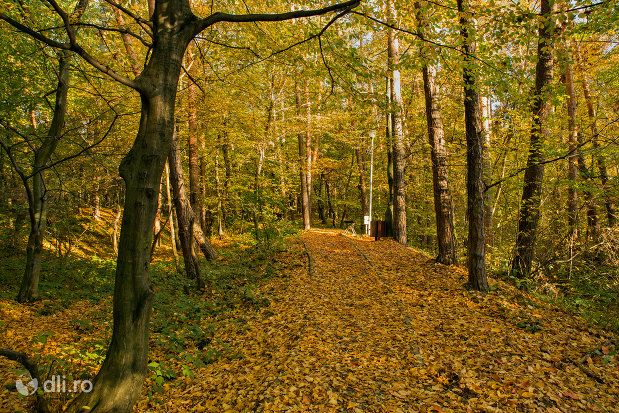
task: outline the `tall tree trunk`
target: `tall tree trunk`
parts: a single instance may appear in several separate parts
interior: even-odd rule
[[[93,219],[97,221],[101,221],[101,207],[100,202],[101,204],[99,192],[100,187],[98,178],[95,178],[95,185],[93,197]]]
[[[433,181],[434,206],[436,219],[438,251],[437,262],[447,265],[457,265],[456,244],[453,217],[453,202],[449,185],[447,159],[447,153],[445,145],[444,132],[439,89],[436,83],[436,68],[425,62],[422,69],[423,77],[428,137],[431,150],[431,156]],[[418,32],[422,40],[426,36],[426,25],[419,1],[414,3],[417,11],[418,27]]]
[[[172,198],[171,194],[170,171],[169,164],[170,163],[166,162],[165,167],[166,190],[168,209],[168,220],[170,227],[170,240],[176,267],[178,271],[179,264],[179,260],[177,247],[176,240],[176,234],[174,220],[174,211]]]
[[[310,196],[309,192],[311,187],[308,187],[308,179],[307,175],[308,171],[308,153],[306,145],[307,140],[306,134],[299,132],[298,137],[299,168],[301,200],[304,230],[309,230],[311,227],[311,211]],[[295,98],[297,110],[297,114],[301,119],[302,111],[302,97],[299,84],[295,81]]]
[[[205,159],[206,149],[205,134],[204,132],[199,135],[199,144],[200,150],[199,159],[200,181],[200,211],[198,212],[200,215],[200,221],[202,224],[202,231],[206,233],[210,231],[210,225],[207,225],[207,212],[205,204],[206,202],[206,163]]]
[[[482,131],[484,138],[484,160],[483,164],[485,184],[489,184],[492,180],[492,166],[491,157],[489,151],[491,144],[492,128],[491,124],[492,120],[492,109],[490,99],[486,97],[480,97],[482,113]],[[488,253],[491,253],[494,243],[494,234],[493,221],[494,212],[493,203],[494,203],[495,187],[485,189],[485,207],[484,220],[485,234],[486,256],[488,259]]]
[[[161,188],[160,186],[158,195],[157,208],[156,212],[153,232],[154,234],[154,241],[152,251],[153,255],[156,247],[161,245],[161,239],[160,237],[162,229],[161,222],[161,215],[162,199]]]
[[[597,129],[596,114],[593,99],[590,90],[589,83],[584,70],[580,67],[582,86],[588,113],[590,129],[591,130],[593,147],[595,151],[595,156],[600,174],[600,178],[603,186],[605,199],[605,205],[608,224],[609,227],[613,227],[616,222],[616,218],[615,207],[608,194],[609,186],[609,176],[606,165],[606,161],[602,151],[601,150],[598,138],[599,134]]]
[[[388,32],[388,70],[390,78],[392,137],[393,187],[393,237],[397,242],[407,245],[406,204],[405,169],[403,121],[403,105],[401,93],[400,71],[398,67],[400,63],[399,43],[393,29],[389,27]],[[388,0],[387,4],[389,20],[390,24],[394,25],[396,21],[396,16],[394,0]]]
[[[577,152],[577,161],[580,178],[585,184],[583,190],[583,196],[587,210],[587,226],[586,239],[592,239],[596,242],[599,235],[599,219],[596,204],[590,189],[589,189],[593,184],[592,174],[586,164],[585,159],[581,151],[583,143],[582,140],[582,134],[578,130],[577,139],[578,147]]]
[[[220,172],[219,163],[219,149],[215,157],[215,179],[217,198],[217,224],[218,236],[221,237],[225,234],[224,230],[223,219],[223,192],[221,186]]]
[[[39,299],[39,285],[42,251],[47,219],[48,205],[48,196],[45,184],[45,168],[60,140],[64,129],[70,77],[70,63],[71,53],[61,52],[59,59],[58,81],[55,96],[54,112],[49,130],[40,147],[35,150],[32,168],[32,185],[30,189],[27,179],[23,181],[28,195],[28,208],[30,220],[30,231],[26,251],[26,265],[17,299],[19,303],[29,302]]]
[[[386,229],[386,235],[390,238],[393,234],[393,158],[392,154],[393,142],[393,132],[392,128],[393,126],[391,108],[391,83],[388,77],[386,79],[386,93],[385,98],[386,102],[385,123],[385,135],[387,154],[387,165],[386,169],[387,177],[387,181],[389,193],[387,205],[384,216],[384,218]]]
[[[570,240],[570,251],[578,235],[577,231],[578,227],[578,194],[576,188],[576,182],[578,174],[578,146],[577,142],[578,138],[578,133],[576,119],[576,100],[574,84],[574,76],[572,63],[569,61],[572,57],[568,45],[567,50],[566,61],[563,66],[563,79],[566,90],[567,98],[568,130],[568,148],[569,152],[568,161],[568,197],[567,201],[568,213],[568,236]]]
[[[471,288],[481,291],[488,291],[488,284],[486,274],[485,255],[484,198],[483,165],[483,139],[477,79],[474,70],[474,57],[476,50],[475,41],[471,33],[474,29],[470,20],[470,6],[467,0],[457,0],[457,4],[460,15],[460,29],[463,42],[464,63],[463,68],[465,123],[467,146],[467,216],[469,225],[468,232],[468,251],[467,255],[468,283]]]
[[[113,239],[112,237],[113,245],[113,251],[118,254],[118,244],[119,224],[121,219],[122,211],[122,207],[120,199],[120,191],[121,193],[120,189],[117,195],[117,212],[114,220],[113,227]]]
[[[325,176],[323,171],[320,176],[320,181],[316,188],[316,192],[318,196],[318,200],[317,205],[318,213],[322,224],[327,224],[327,218],[325,202],[325,193],[324,189],[325,185]]]
[[[196,280],[196,285],[198,289],[204,288],[204,284],[201,279],[199,267],[198,258],[195,252],[193,240],[194,236],[193,232],[194,228],[195,217],[186,194],[185,183],[180,154],[176,137],[176,133],[174,133],[170,152],[168,156],[168,163],[170,167],[170,179],[177,218],[179,234],[187,278]]]
[[[265,149],[266,145],[265,142],[259,142],[257,146],[257,150],[256,169],[254,177],[254,187],[255,205],[252,213],[253,217],[256,241],[260,241],[259,231],[260,229],[260,222],[262,222],[263,208],[263,203],[261,191],[261,178],[265,155]]]
[[[453,206],[448,177],[447,154],[445,143],[438,87],[435,81],[435,68],[424,64],[423,71],[428,136],[431,149],[431,155],[433,179],[434,206],[436,218],[438,249],[437,262],[448,265],[457,265],[455,234],[453,220]]]
[[[131,66],[133,74],[137,77],[141,71],[140,64],[136,53],[134,48],[133,48],[130,35],[124,31],[121,35],[125,49],[129,58],[131,62]],[[112,6],[111,8],[114,14],[116,20],[121,29],[126,30],[127,28],[124,19],[123,14],[119,8]]]
[[[531,273],[540,216],[540,208],[543,184],[544,167],[542,163],[545,159],[544,152],[544,143],[548,134],[548,126],[547,121],[550,110],[550,91],[553,69],[553,15],[556,5],[548,0],[541,0],[541,16],[544,20],[539,25],[538,60],[536,67],[535,92],[532,108],[532,124],[529,153],[525,173],[518,225],[518,231],[515,249],[515,254],[511,267],[512,275],[521,278],[528,277]]]
[[[313,202],[312,190],[313,186],[313,168],[315,157],[312,150],[311,118],[311,108],[309,87],[309,83],[307,79],[304,80],[304,94],[305,100],[304,104],[305,108],[305,134],[306,158],[306,174],[307,184],[306,186],[308,202],[308,209],[311,213]]]
[[[202,228],[204,223],[201,220],[201,212],[202,208],[200,184],[200,172],[198,150],[198,123],[196,89],[195,85],[191,79],[188,88],[188,148],[189,170],[189,198],[191,207],[193,211],[196,222]]]
[[[85,51],[76,41],[75,17],[66,15],[54,2],[54,7],[65,22],[69,43],[61,44],[1,13],[0,18],[48,45],[74,51],[79,54],[95,68],[139,92],[142,106],[138,133],[131,148],[120,164],[119,171],[126,185],[125,204],[117,263],[113,302],[113,331],[105,359],[93,382],[92,392],[78,395],[68,406],[67,412],[130,412],[140,393],[147,371],[149,332],[149,324],[154,293],[149,275],[150,257],[158,192],[165,163],[172,144],[176,95],[183,56],[188,44],[199,33],[220,21],[278,21],[323,14],[357,6],[358,2],[351,1],[318,9],[277,14],[249,14],[237,17],[218,12],[202,20],[192,13],[188,0],[155,0],[149,3],[152,16],[151,22],[153,39],[145,69],[134,81],[114,71]]]
[[[159,187],[166,158],[170,150],[174,128],[174,115],[176,92],[185,48],[194,34],[190,23],[194,19],[187,2],[168,2],[166,7],[156,7],[153,22],[156,36],[147,66],[134,82],[139,88],[142,104],[141,118],[138,133],[132,147],[121,163],[119,171],[126,184],[125,208],[122,221],[114,291],[112,338],[104,361],[93,382],[94,386],[90,393],[81,393],[68,408],[68,412],[130,412],[140,392],[147,372],[149,325],[154,293],[149,274],[151,248]]]

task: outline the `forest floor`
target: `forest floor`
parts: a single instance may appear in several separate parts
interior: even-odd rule
[[[502,281],[491,280],[492,291],[485,295],[465,289],[466,273],[460,268],[435,264],[428,256],[389,240],[342,236],[340,231],[312,230],[292,239],[271,264],[277,272],[253,291],[248,290],[224,312],[211,311],[209,336],[204,340],[204,327],[191,343],[191,332],[182,333],[187,341],[171,347],[171,336],[181,337],[181,331],[170,330],[154,313],[150,374],[135,411],[168,412],[419,412],[480,412],[484,411],[529,412],[616,411],[619,394],[619,361],[616,335],[557,308]],[[0,347],[11,346],[23,350],[33,335],[49,332],[50,340],[39,340],[46,352],[66,354],[69,344],[101,347],[83,371],[93,375],[102,358],[109,329],[109,304],[78,301],[50,314],[1,299],[0,312]],[[0,388],[0,411],[16,411],[27,402],[8,392],[14,372],[0,362],[0,380],[6,388]],[[220,293],[214,290],[203,296],[196,295],[184,300],[187,310],[199,299],[213,298]],[[74,364],[88,352],[82,348],[70,362]],[[80,320],[92,311],[91,324]],[[58,408],[69,399],[55,401]],[[173,313],[185,324],[182,314]]]

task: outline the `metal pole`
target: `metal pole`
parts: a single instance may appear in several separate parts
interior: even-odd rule
[[[369,234],[371,224],[372,216],[372,206],[373,184],[373,169],[374,147],[374,140],[376,133],[375,131],[370,131],[369,135],[371,138],[371,150],[370,157],[371,155],[370,164],[370,187],[369,208],[370,224],[367,229],[367,234]]]

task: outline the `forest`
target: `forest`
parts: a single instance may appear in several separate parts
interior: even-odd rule
[[[502,412],[614,411],[619,397],[619,223],[619,5],[609,0],[364,0],[334,1],[63,0],[0,0],[0,366],[0,412],[245,412]]]

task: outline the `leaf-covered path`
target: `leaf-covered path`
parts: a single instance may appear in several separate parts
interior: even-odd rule
[[[280,262],[283,276],[268,283],[262,293],[271,298],[271,305],[251,316],[238,311],[239,320],[217,332],[217,337],[244,356],[237,359],[220,360],[202,369],[183,387],[170,390],[169,411],[262,411],[317,412],[344,411],[354,412],[461,411],[614,411],[619,397],[619,364],[615,355],[616,342],[610,332],[588,326],[582,321],[499,282],[492,282],[498,289],[485,295],[464,290],[465,274],[459,269],[434,264],[424,255],[389,240],[350,239],[334,231],[315,231],[304,233]],[[306,249],[313,260],[313,274],[309,273]],[[147,409],[147,402],[142,400],[141,407]]]

